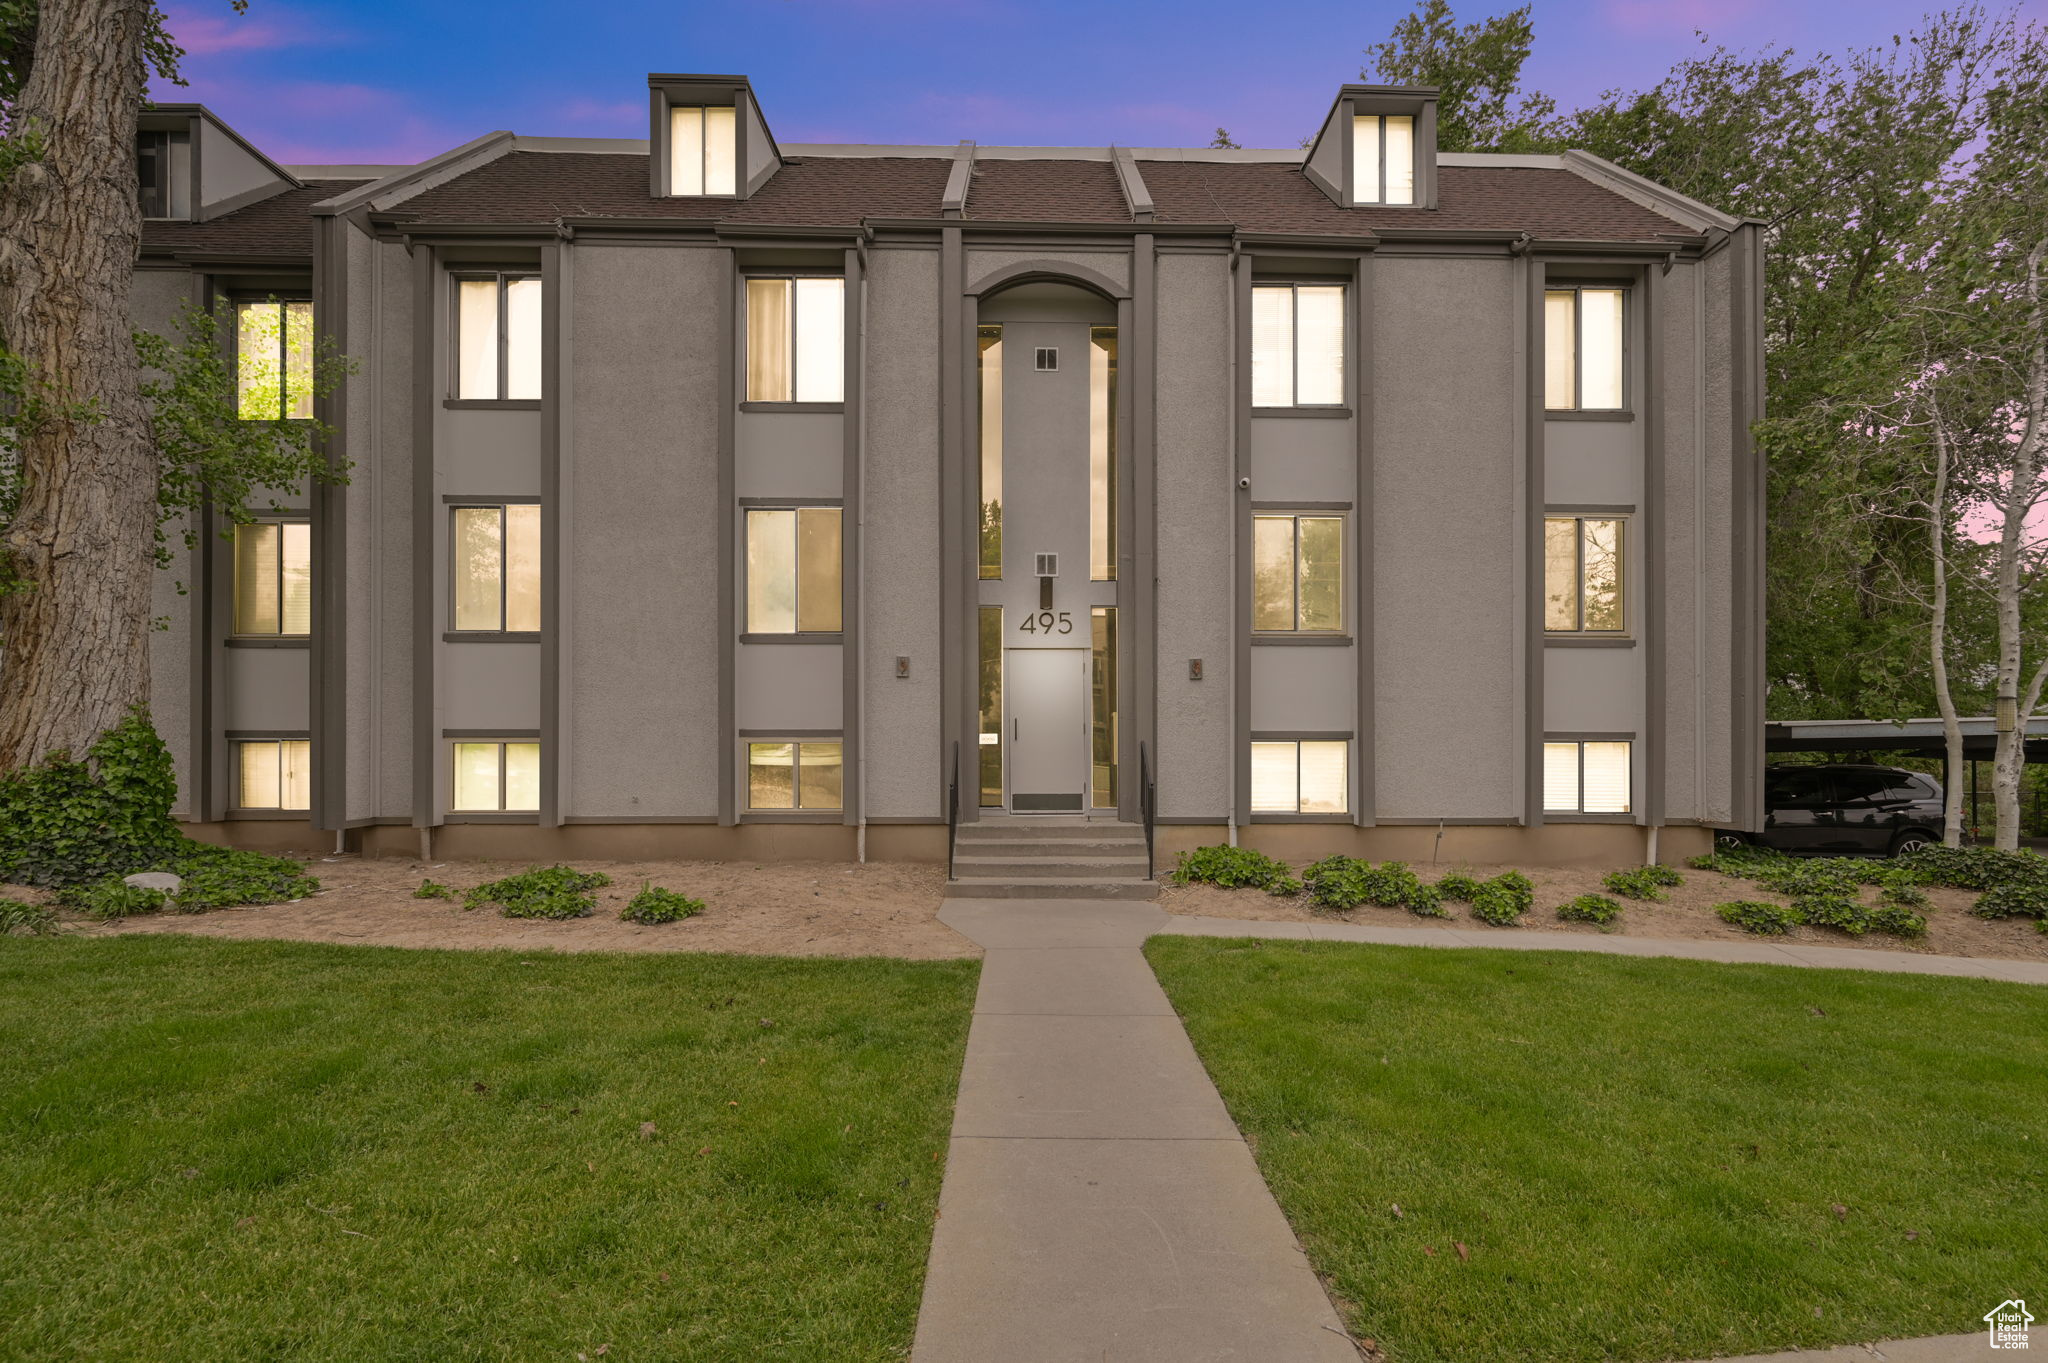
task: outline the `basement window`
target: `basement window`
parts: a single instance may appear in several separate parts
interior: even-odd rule
[[[1251,744],[1252,811],[1256,813],[1312,814],[1343,814],[1348,812],[1349,740],[1304,740],[1256,741]]]
[[[1626,814],[1631,811],[1631,742],[1626,740],[1560,740],[1544,742],[1544,767],[1543,804],[1546,813]]]
[[[540,774],[540,743],[533,741],[460,741],[453,744],[453,812],[537,812],[539,808]]]
[[[838,739],[803,741],[752,741],[747,744],[748,809],[760,811],[838,811],[843,803],[843,742]]]
[[[236,808],[244,810],[305,810],[310,808],[310,740],[304,739],[236,740]]]

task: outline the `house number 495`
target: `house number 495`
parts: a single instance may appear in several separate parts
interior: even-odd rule
[[[1039,633],[1067,635],[1073,632],[1073,622],[1070,612],[1041,611],[1034,614],[1027,614],[1020,621],[1018,627],[1021,632],[1034,634]]]

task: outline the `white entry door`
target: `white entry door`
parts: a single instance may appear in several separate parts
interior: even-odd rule
[[[1004,691],[1009,759],[1009,808],[1014,812],[1082,812],[1089,775],[1088,649],[1014,649],[1006,649]]]

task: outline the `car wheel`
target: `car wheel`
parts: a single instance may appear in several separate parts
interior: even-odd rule
[[[1725,852],[1739,850],[1749,845],[1749,839],[1742,834],[1736,832],[1722,831],[1716,835],[1714,843],[1716,851]]]
[[[1927,833],[1915,830],[1901,834],[1892,845],[1890,855],[1897,857],[1920,851],[1937,845],[1935,839]]]

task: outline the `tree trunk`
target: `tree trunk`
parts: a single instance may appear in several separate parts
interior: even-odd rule
[[[157,474],[131,336],[128,295],[140,239],[134,129],[145,91],[142,49],[148,0],[42,0],[34,62],[13,112],[16,135],[33,128],[43,140],[43,158],[19,167],[0,191],[0,339],[22,359],[51,415],[19,436],[22,501],[4,540],[13,570],[28,586],[0,598],[0,770],[33,763],[60,749],[78,755],[147,695]]]
[[[1963,740],[1949,679],[1947,651],[1949,521],[1948,508],[1951,449],[1938,405],[1930,423],[1936,454],[1934,487],[1930,502],[1929,526],[1932,556],[1933,588],[1930,615],[1930,645],[1933,683],[1944,736],[1944,846],[1961,846],[1962,818],[1962,791],[1957,778],[1962,769]]]
[[[2014,444],[2010,475],[2003,489],[2003,521],[1996,587],[1998,639],[1997,693],[1997,743],[1993,776],[1996,817],[1996,847],[2017,850],[2020,832],[2020,787],[2025,761],[2026,724],[2040,691],[2038,679],[2028,689],[2026,704],[2022,707],[2020,675],[2022,660],[2022,561],[2026,551],[2026,522],[2039,494],[2044,421],[2048,419],[2048,316],[2044,316],[2041,274],[2048,255],[2048,240],[2035,244],[2027,259],[2024,286],[2028,305],[2020,434]]]

